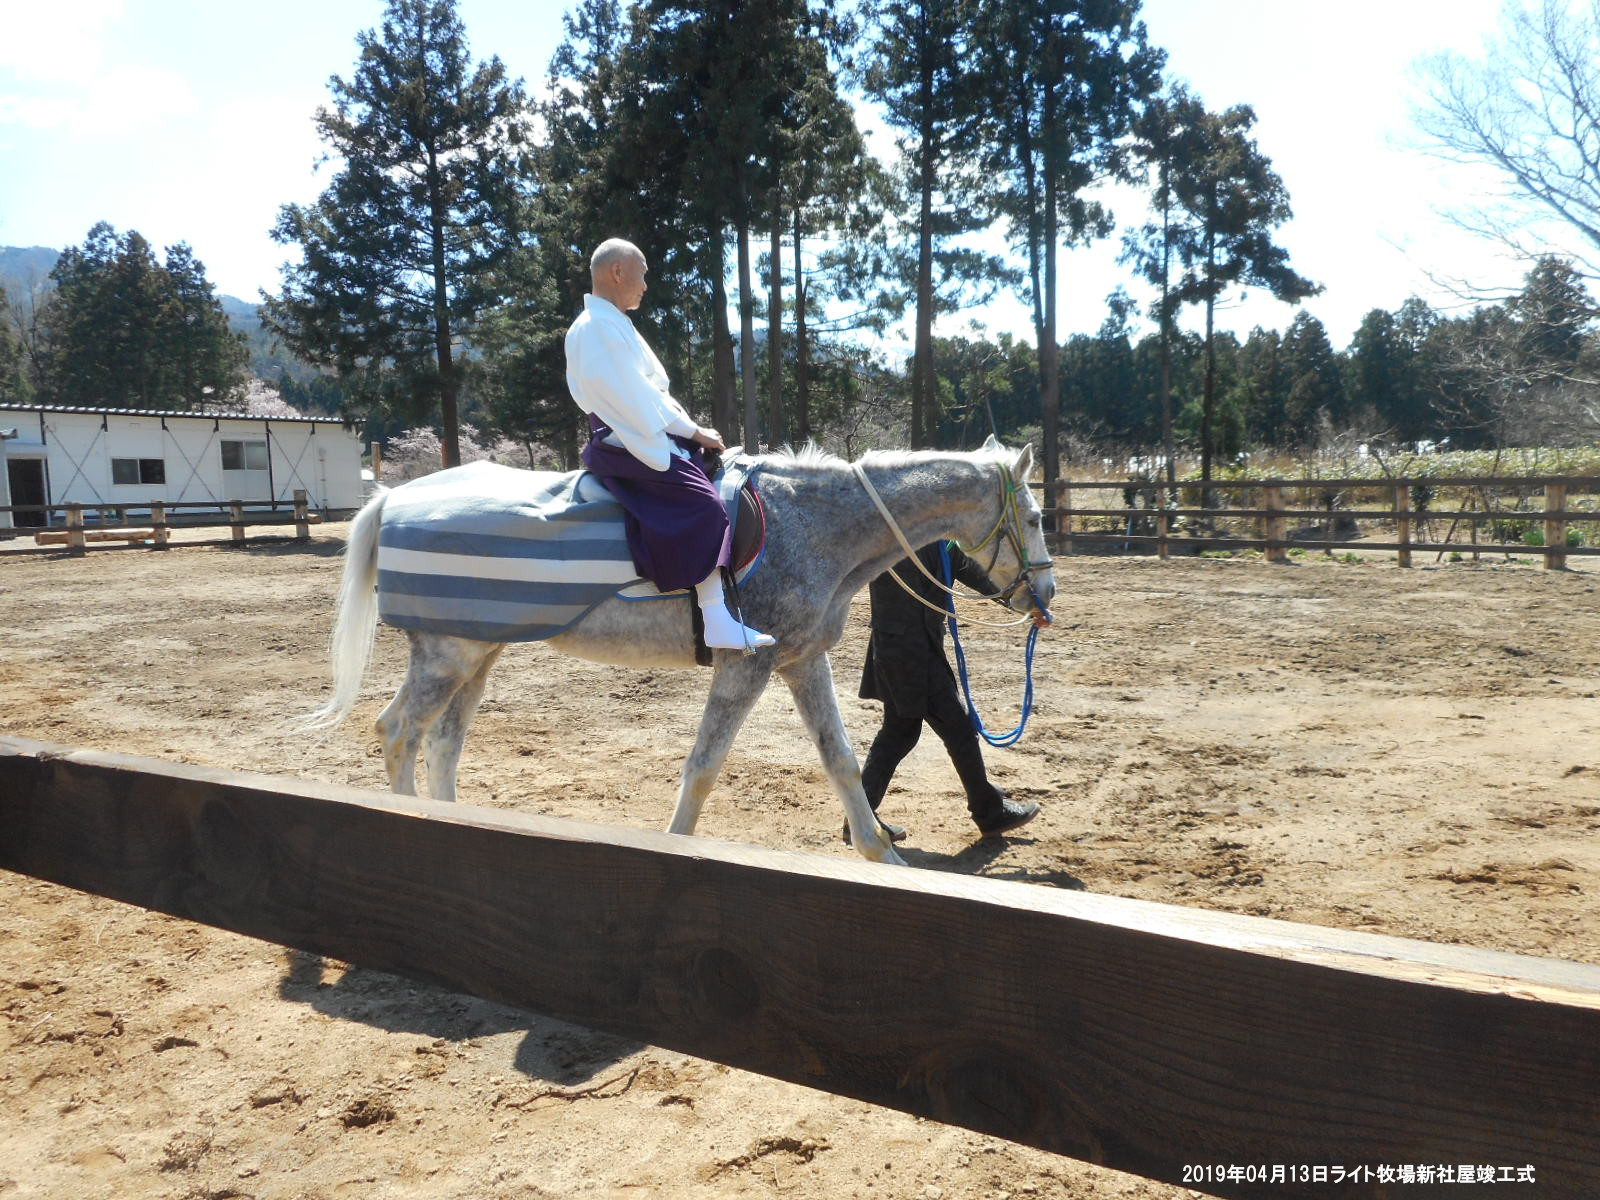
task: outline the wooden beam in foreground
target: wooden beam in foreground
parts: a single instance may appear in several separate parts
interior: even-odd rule
[[[1404,1197],[1463,1194],[1460,1184],[1407,1183],[1402,1172],[1491,1172],[1502,1185],[1532,1172],[1531,1195],[1589,1200],[1600,1190],[1600,968],[811,855],[383,796],[375,792],[0,739],[0,866],[192,920],[429,982],[747,1069],[1223,1196]]]

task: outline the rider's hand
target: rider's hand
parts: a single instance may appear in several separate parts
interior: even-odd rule
[[[1054,619],[1052,613],[1047,610],[1035,609],[1032,614],[1035,627],[1042,629],[1052,624]]]
[[[720,434],[715,429],[706,427],[699,427],[691,439],[704,447],[715,450],[723,450],[727,447]]]

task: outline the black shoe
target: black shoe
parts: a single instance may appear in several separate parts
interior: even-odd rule
[[[881,821],[878,823],[888,832],[891,842],[896,843],[904,841],[909,834],[904,827]],[[851,843],[850,829],[847,822],[843,828],[843,841],[847,844]]]
[[[1033,819],[1039,813],[1039,805],[1033,801],[1022,802],[1005,799],[999,807],[982,817],[974,818],[983,837],[996,837],[1018,829]]]

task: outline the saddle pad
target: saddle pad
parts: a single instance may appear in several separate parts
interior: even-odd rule
[[[686,591],[664,593],[637,574],[626,539],[623,508],[596,477],[587,472],[533,472],[477,461],[410,481],[387,493],[379,534],[378,593],[380,619],[397,628],[494,642],[541,641],[564,631],[599,603],[617,594],[633,601],[687,596]],[[741,581],[756,568],[764,526],[758,498],[745,486],[747,471],[727,480],[731,490],[725,501],[755,515],[737,522],[741,550],[735,577]]]
[[[587,472],[533,472],[477,461],[407,482],[387,494],[379,533],[378,594],[380,619],[398,628],[494,642],[535,641],[555,636],[625,586],[641,582],[628,548],[621,505]]]

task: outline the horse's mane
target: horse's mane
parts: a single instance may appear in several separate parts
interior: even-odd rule
[[[849,466],[844,459],[832,454],[813,441],[808,441],[797,449],[788,445],[768,452],[765,457],[777,463],[801,466]]]
[[[851,465],[848,461],[824,449],[814,442],[808,442],[798,449],[788,446],[768,453],[765,457],[775,465],[788,464],[797,466],[847,468]],[[891,449],[867,451],[859,460],[862,465],[874,465],[885,468],[901,468],[948,459],[952,454],[981,453],[928,450]]]

